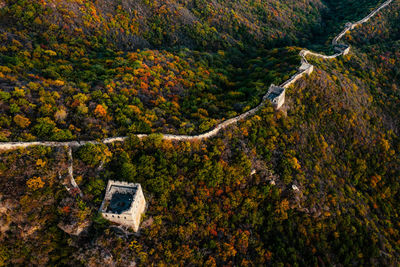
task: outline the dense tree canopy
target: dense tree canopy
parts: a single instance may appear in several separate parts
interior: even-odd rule
[[[102,145],[89,144],[72,148],[73,174],[83,196],[70,189],[68,148],[38,146],[0,153],[0,266],[36,265],[63,266],[128,266],[134,262],[139,266],[159,265],[178,266],[397,266],[400,258],[400,156],[399,123],[400,45],[399,40],[400,6],[398,1],[343,38],[352,46],[351,54],[332,60],[308,59],[315,67],[313,74],[300,80],[288,90],[284,109],[276,112],[269,103],[253,116],[221,131],[216,137],[202,141],[178,142],[164,140],[159,132],[188,133],[203,132],[222,120],[243,112],[258,104],[271,82],[278,83],[288,78],[299,64],[298,47],[286,46],[289,41],[299,45],[304,40],[318,39],[324,44],[332,37],[329,31],[345,20],[354,20],[366,14],[379,1],[324,1],[325,6],[318,1],[116,1],[107,6],[105,1],[0,1],[0,140],[74,140],[127,134],[129,138],[124,142]],[[108,179],[141,183],[148,206],[138,234],[122,230],[101,217],[98,212]],[[314,26],[317,20],[334,23],[323,38]],[[293,34],[279,44],[271,40],[276,32],[290,33],[295,29],[300,30]],[[259,46],[251,45],[254,35],[265,42]],[[143,139],[134,136],[137,132],[154,133]],[[125,49],[134,43],[147,49]],[[164,48],[170,44],[190,47]],[[309,21],[303,27],[295,21]],[[314,29],[310,36],[302,31]],[[210,41],[215,47],[205,49]],[[267,48],[285,44],[280,48]]]

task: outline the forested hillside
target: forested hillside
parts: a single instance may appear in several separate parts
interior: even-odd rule
[[[186,50],[176,53],[163,50],[150,50],[126,53],[109,52],[109,55],[99,58],[95,56],[75,56],[72,51],[61,54],[38,47],[35,51],[33,61],[29,55],[18,58],[20,64],[12,69],[6,66],[1,67],[2,88],[0,92],[1,107],[4,112],[0,116],[0,125],[4,129],[0,134],[0,140],[65,140],[102,138],[108,136],[125,135],[129,132],[134,133],[149,133],[153,131],[167,133],[193,134],[207,131],[222,120],[244,112],[258,104],[272,82],[279,83],[288,78],[294,72],[299,60],[297,48],[289,48],[257,51],[264,56],[247,60],[240,68],[229,62],[228,57],[224,52],[213,54],[193,52]],[[30,54],[29,49],[20,48],[21,55]],[[5,53],[3,59],[12,60]],[[284,63],[279,58],[283,56],[287,59]],[[74,58],[67,60],[70,55]],[[38,71],[36,75],[31,73]]]
[[[269,49],[265,48],[293,44],[313,43],[327,29],[334,30],[343,24],[342,20],[332,20],[336,13],[347,19],[360,18],[377,4],[373,0],[350,4],[357,13],[343,13],[346,8],[345,3],[323,5],[318,1],[269,1],[265,3],[250,1],[229,2],[185,1],[180,2],[134,1],[3,1],[0,10],[0,39],[2,43],[0,57],[0,141],[23,140],[61,140],[92,139],[134,133],[149,133],[153,132],[191,134],[202,133],[210,129],[223,120],[244,112],[257,105],[271,83],[279,84],[295,72],[299,61],[298,48],[288,47]],[[193,51],[193,47],[205,52]],[[322,26],[325,30],[314,28]]]
[[[260,43],[272,45],[303,41],[310,37],[310,32],[321,19],[320,14],[325,7],[319,0],[295,1],[268,1],[264,2],[254,1],[204,1],[200,0],[168,1],[149,0],[115,1],[99,0],[95,1],[79,0],[67,0],[59,1],[47,0],[41,1],[37,0],[31,1],[22,0],[14,1],[3,0],[5,6],[2,9],[2,24],[8,27],[16,27],[32,37],[42,38],[55,41],[53,37],[63,38],[65,42],[72,37],[101,43],[106,45],[111,44],[122,50],[133,50],[137,48],[165,47],[178,46],[208,50],[236,46],[242,47],[246,45],[256,46]]]
[[[400,1],[396,1],[373,18],[344,37],[344,42],[351,44],[351,54],[328,61],[310,56],[309,61],[316,67],[312,75],[301,79],[287,91],[285,108],[278,112],[268,103],[255,115],[223,130],[215,137],[202,141],[174,142],[162,139],[161,133],[191,134],[206,131],[220,121],[243,112],[258,104],[271,82],[278,83],[288,78],[300,64],[299,47],[303,42],[317,40],[316,47],[329,42],[336,27],[361,18],[380,1],[229,1],[48,1],[0,0],[0,141],[94,139],[127,133],[128,141],[106,145],[88,145],[72,148],[74,176],[84,196],[66,190],[68,158],[65,149],[39,146],[0,153],[0,266],[257,266],[398,266],[400,262],[400,138],[400,94]],[[148,206],[138,234],[127,231],[103,219],[98,212],[109,179],[141,183]],[[317,27],[332,21],[324,36]],[[152,134],[142,140],[133,134],[138,132]]]
[[[323,2],[327,8],[323,12],[321,16],[322,18],[322,24],[320,30],[314,33],[314,39],[310,42],[306,44],[308,47],[319,50],[325,50],[328,48],[327,43],[336,33],[341,31],[344,24],[348,22],[355,22],[359,20],[367,15],[369,10],[374,8],[380,3],[385,2],[382,0],[377,1],[363,0],[325,0]]]

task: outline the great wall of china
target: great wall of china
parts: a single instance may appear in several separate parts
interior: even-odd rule
[[[394,0],[387,0],[363,19],[354,23],[347,23],[343,31],[332,40],[332,45],[338,53],[330,56],[312,52],[308,50],[303,50],[300,52],[301,62],[298,72],[282,84],[280,86],[286,89],[289,87],[306,74],[308,75],[312,73],[314,66],[309,63],[306,58],[308,55],[318,57],[324,59],[332,59],[347,54],[350,50],[350,46],[345,44],[339,44],[340,39],[347,33],[352,30],[358,25],[365,23],[382,9],[389,5]],[[45,141],[23,142],[4,142],[0,143],[0,150],[10,150],[32,146],[66,147],[68,147],[68,153],[71,153],[71,147],[79,147],[88,144],[108,144],[116,142],[124,142],[128,137],[124,137],[117,137],[107,138],[100,141],[81,141],[59,142]],[[261,103],[256,107],[236,117],[227,120],[219,124],[213,129],[205,133],[197,135],[179,135],[163,134],[163,139],[170,140],[180,141],[201,140],[216,136],[220,131],[228,126],[246,118],[254,114],[264,106],[267,99],[268,93],[262,98]],[[148,136],[148,134],[135,134],[139,138],[143,138]],[[72,165],[71,163],[70,171],[70,175],[72,178]]]

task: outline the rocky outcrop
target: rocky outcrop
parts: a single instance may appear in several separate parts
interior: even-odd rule
[[[69,197],[62,199],[57,210],[61,210],[62,216],[60,216],[60,220],[57,226],[62,230],[70,235],[78,236],[82,234],[83,232],[87,232],[91,224],[90,216],[90,212],[84,211],[80,209],[76,199],[73,197]]]
[[[68,223],[62,222],[58,223],[58,227],[65,232],[71,235],[78,236],[83,232],[87,230],[88,229],[90,225],[90,221],[88,220],[81,223],[76,222],[78,221]]]
[[[8,216],[9,212],[16,208],[18,205],[16,200],[7,199],[3,199],[1,195],[0,196],[0,234],[5,232],[10,229],[9,228],[9,227],[12,221],[9,215]]]

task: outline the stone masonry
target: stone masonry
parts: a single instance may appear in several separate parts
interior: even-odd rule
[[[268,92],[267,97],[271,102],[273,106],[277,109],[278,109],[284,104],[285,100],[285,93],[286,89],[282,87],[272,84],[269,88]]]
[[[137,183],[132,183],[109,180],[106,190],[105,197],[101,205],[100,210],[103,217],[108,220],[115,223],[131,227],[136,233],[139,229],[141,216],[145,209],[146,203],[142,190],[141,185]]]

